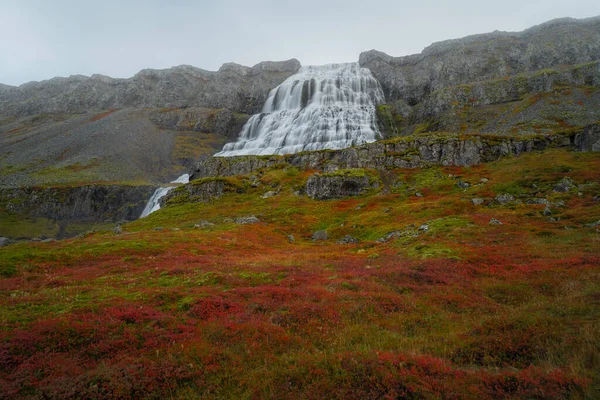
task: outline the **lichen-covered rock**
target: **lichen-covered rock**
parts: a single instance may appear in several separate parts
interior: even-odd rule
[[[336,242],[338,244],[354,244],[359,243],[359,240],[350,235],[346,235],[341,239]]]
[[[560,193],[564,193],[568,192],[576,187],[576,186],[573,182],[569,177],[563,177],[554,187],[553,189],[555,193],[556,192]]]
[[[600,124],[593,124],[586,127],[584,131],[576,135],[574,140],[577,151],[588,152],[600,152]]]
[[[208,202],[217,199],[222,196],[228,183],[225,179],[217,178],[206,178],[204,179],[194,180],[189,183],[174,189],[167,193],[160,201],[161,207],[171,204],[186,202]]]
[[[353,196],[359,196],[369,189],[379,187],[378,181],[369,174],[362,170],[339,170],[334,173],[324,174],[315,174],[309,177],[306,186],[306,194],[313,199],[322,200],[335,199]]]
[[[500,204],[506,204],[514,201],[515,200],[514,196],[508,193],[503,193],[505,194],[500,194],[495,197],[495,201]]]
[[[237,224],[252,224],[259,223],[260,221],[257,217],[252,215],[253,216],[239,217],[237,218],[233,221]]]
[[[542,150],[546,148],[572,146],[569,136],[559,135],[511,137],[477,135],[462,136],[458,134],[439,133],[435,134],[400,137],[388,141],[371,143],[356,147],[337,150],[328,150],[279,156],[258,156],[212,157],[199,161],[191,172],[191,179],[222,176],[247,175],[264,168],[268,168],[278,165],[287,165],[303,170],[311,169],[332,173],[347,169],[364,169],[385,170],[395,168],[418,168],[433,164],[448,166],[467,166],[493,161],[508,155],[520,155],[521,153]]]
[[[328,239],[329,237],[329,235],[327,231],[325,230],[319,230],[321,231],[317,231],[312,234],[312,240],[315,241],[323,241]]]
[[[9,212],[35,217],[42,217],[58,221],[73,221],[108,222],[131,221],[139,218],[148,200],[156,188],[151,186],[101,185],[88,185],[73,187],[42,187],[8,188],[0,189],[0,207]]]

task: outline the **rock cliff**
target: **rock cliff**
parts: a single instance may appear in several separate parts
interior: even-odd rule
[[[241,113],[252,114],[260,110],[270,90],[301,68],[298,60],[292,59],[280,62],[262,62],[250,68],[231,63],[225,64],[216,72],[204,70],[190,66],[180,66],[162,70],[145,69],[129,79],[115,79],[100,75],[89,77],[81,76],[59,77],[40,82],[32,82],[16,87],[0,88],[0,115],[25,116],[46,113],[82,113],[91,110],[105,110],[114,108],[137,107],[135,108],[188,107],[225,108]]]
[[[381,170],[396,168],[417,168],[432,164],[464,166],[494,161],[503,156],[519,154],[552,147],[575,147],[575,141],[586,142],[593,139],[578,140],[581,131],[547,136],[524,136],[504,137],[488,135],[467,135],[440,133],[401,137],[393,139],[340,150],[329,150],[294,154],[282,156],[261,156],[215,157],[200,161],[191,172],[190,179],[251,174],[255,171],[277,165],[289,165],[304,170],[315,170],[327,172],[356,168],[363,168]],[[595,128],[589,127],[590,133]]]
[[[495,32],[435,43],[419,54],[402,57],[393,57],[375,50],[360,54],[360,65],[369,68],[382,85],[389,108],[381,114],[386,122],[383,128],[388,136],[419,131],[452,130],[495,132],[518,130],[531,133],[556,128],[561,124],[584,125],[600,119],[598,108],[600,101],[597,91],[600,84],[600,17],[579,20],[568,18],[551,21],[521,32]]]

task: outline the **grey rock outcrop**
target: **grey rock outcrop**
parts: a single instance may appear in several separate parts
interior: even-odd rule
[[[306,186],[306,194],[311,198],[319,200],[335,199],[353,196],[357,196],[369,189],[378,187],[379,183],[363,171],[359,173],[353,170],[347,171],[342,170],[332,174],[315,174],[309,177]]]
[[[391,103],[400,100],[411,106],[421,103],[432,92],[444,88],[477,81],[484,81],[543,69],[561,65],[581,64],[600,59],[600,17],[579,20],[568,18],[551,21],[520,32],[495,32],[435,43],[424,49],[422,53],[403,57],[392,57],[384,53],[374,50],[362,53],[359,60],[361,66],[369,68],[382,85],[387,101]]]
[[[139,217],[155,188],[151,186],[92,185],[76,187],[40,188],[33,187],[0,189],[0,206],[8,212],[35,217],[42,217],[58,221],[88,221],[107,222],[132,221]]]
[[[205,159],[197,163],[195,168],[191,171],[191,179],[222,176],[245,175],[264,168],[285,164],[300,169],[312,169],[322,171],[332,171],[359,168],[382,170],[393,168],[417,168],[432,164],[448,166],[455,165],[460,166],[473,165],[496,160],[503,156],[520,154],[552,147],[572,146],[569,136],[560,135],[511,137],[472,136],[464,138],[457,134],[434,134],[399,138],[386,142],[377,142],[356,147],[332,151],[331,150],[294,154],[283,156],[260,156],[214,157]]]
[[[139,108],[188,107],[226,108],[241,113],[252,114],[260,110],[270,90],[277,86],[301,67],[298,60],[293,59],[280,62],[262,62],[250,68],[231,63],[223,65],[217,72],[203,70],[195,67],[184,65],[162,70],[144,69],[130,79],[116,79],[99,75],[89,77],[78,75],[65,78],[59,77],[40,82],[30,82],[17,87],[3,88],[0,92],[0,115],[24,116],[45,113],[79,113],[86,112],[90,109],[105,110],[113,108],[135,107]]]
[[[323,241],[328,239],[329,237],[329,236],[328,232],[324,230],[319,230],[321,231],[317,231],[312,234],[312,240],[315,241]]]
[[[578,151],[587,152],[600,152],[600,124],[594,124],[586,127],[583,132],[580,133],[575,136],[575,146]]]
[[[260,221],[257,217],[252,215],[253,216],[239,217],[237,218],[233,221],[237,224],[243,224],[241,225],[250,224],[255,224],[260,222]]]
[[[220,198],[224,193],[227,183],[225,180],[219,179],[200,179],[178,187],[168,192],[160,201],[161,207],[170,204],[185,202],[208,202]]]

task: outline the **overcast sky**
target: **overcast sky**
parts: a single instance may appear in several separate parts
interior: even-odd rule
[[[0,0],[0,83],[16,85],[33,80],[42,80],[57,76],[102,74],[122,78],[130,77],[143,68],[166,68],[176,65],[187,64],[214,71],[227,61],[250,66],[264,60],[280,60],[296,58],[304,65],[357,61],[360,52],[374,48],[395,56],[417,53],[432,42],[495,30],[518,31],[554,18],[569,16],[579,18],[600,15],[600,0],[540,1],[509,0],[489,2],[478,0],[455,0],[446,2],[427,0],[402,1],[398,0],[208,0]]]

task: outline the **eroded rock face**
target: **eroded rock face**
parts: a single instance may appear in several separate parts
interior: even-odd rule
[[[333,174],[324,174],[326,175],[317,174],[310,176],[306,185],[306,194],[311,198],[319,200],[336,199],[360,195],[367,190],[371,188],[375,188],[379,186],[378,182],[369,175],[364,173],[359,174],[353,170],[348,172],[340,172]]]
[[[187,184],[172,190],[160,200],[161,207],[172,203],[187,202],[208,202],[217,199],[223,195],[226,185],[226,181],[219,179],[200,179],[202,180],[193,181]]]
[[[218,72],[204,70],[190,66],[180,66],[162,70],[144,69],[130,79],[116,79],[99,75],[88,77],[78,75],[65,78],[60,77],[40,82],[32,82],[16,87],[0,88],[0,115],[24,116],[45,113],[83,113],[91,109],[104,110],[113,108],[142,107],[157,108],[204,107],[218,109],[224,108],[246,114],[254,114],[260,110],[270,90],[277,86],[301,67],[300,62],[295,59],[279,62],[263,62],[251,67],[246,67],[235,64],[224,64]]]
[[[457,134],[404,137],[391,142],[377,142],[347,149],[294,154],[283,156],[260,156],[214,157],[200,161],[191,172],[191,179],[222,176],[245,175],[261,169],[283,164],[300,169],[312,169],[329,173],[342,169],[359,168],[381,170],[392,168],[417,168],[432,164],[448,166],[454,165],[459,166],[475,165],[496,160],[503,156],[519,154],[552,147],[563,147],[572,145],[570,137],[562,135],[511,137],[496,137],[480,136],[462,137]]]
[[[131,221],[138,218],[150,197],[156,188],[151,186],[97,185],[87,185],[87,186],[56,188],[41,188],[33,187],[0,189],[0,206],[9,212],[36,217],[42,217],[54,220],[112,222],[116,222],[124,220]]]
[[[591,125],[585,128],[583,132],[579,134],[575,137],[575,146],[578,151],[587,152],[600,152],[600,124],[594,124],[596,125]]]
[[[562,65],[570,65],[581,64],[600,59],[600,17],[579,20],[568,18],[550,21],[521,32],[495,32],[435,43],[424,49],[422,53],[403,57],[392,57],[384,53],[373,50],[361,54],[359,61],[362,66],[370,69],[375,77],[380,81],[388,102],[402,100],[411,106],[420,103],[433,92],[440,89],[472,82],[490,80]],[[536,85],[544,85],[544,77]]]

